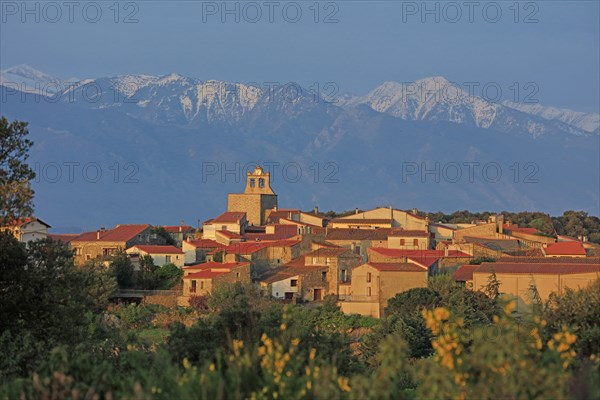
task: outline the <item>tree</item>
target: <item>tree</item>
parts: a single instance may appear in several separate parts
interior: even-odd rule
[[[152,233],[156,234],[164,239],[166,244],[176,246],[177,244],[176,242],[171,235],[167,232],[165,228],[161,226],[157,227],[153,227],[152,229]]]
[[[499,297],[500,293],[499,290],[500,286],[500,282],[497,278],[495,272],[491,272],[493,273],[488,277],[488,283],[482,287],[482,288],[484,292],[490,299],[495,300]]]
[[[117,282],[119,288],[131,288],[133,285],[133,280],[134,268],[129,256],[123,249],[119,249],[116,253],[111,260],[109,269],[111,273],[115,278]]]
[[[0,226],[22,217],[31,215],[33,211],[33,205],[32,201],[34,194],[30,182],[36,175],[26,162],[29,156],[28,152],[33,144],[32,140],[27,139],[28,131],[26,122],[13,121],[10,125],[5,117],[0,117]]]
[[[158,284],[158,278],[156,274],[158,267],[154,263],[152,256],[148,255],[144,255],[139,258],[139,270],[136,275],[136,287],[140,289],[153,290],[157,288]]]

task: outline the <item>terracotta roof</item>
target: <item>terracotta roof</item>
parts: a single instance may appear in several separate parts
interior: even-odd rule
[[[455,271],[453,275],[453,279],[456,281],[461,281],[463,282],[468,281],[472,281],[473,279],[473,275],[474,271],[478,269],[481,265],[474,265],[466,264],[461,266]]]
[[[74,242],[78,242],[82,241],[89,242],[89,241],[98,242],[108,241],[113,242],[125,242],[134,238],[145,230],[152,226],[148,224],[121,224],[112,229],[100,231],[100,239],[97,239],[98,232],[95,231],[82,233],[71,241]]]
[[[225,212],[210,221],[210,223],[214,224],[217,223],[238,223],[246,216],[246,212]]]
[[[380,271],[393,272],[422,272],[426,273],[426,270],[414,264],[410,263],[377,263],[369,262],[366,264]]]
[[[293,225],[275,224],[274,227],[274,233],[266,234],[268,233],[251,233],[247,232],[244,236],[247,241],[270,241],[286,239],[294,237],[298,235],[297,226]]]
[[[193,240],[186,242],[189,244],[197,248],[207,248],[211,249],[225,247],[225,245],[219,243],[213,240],[209,239],[201,239],[197,240]]]
[[[170,245],[135,245],[129,248],[134,249],[135,248],[141,251],[151,254],[183,254],[182,250],[174,246]]]
[[[201,271],[189,274],[182,279],[209,279],[219,275],[225,274],[230,272],[231,271],[213,270],[207,269],[209,270],[201,270]]]
[[[478,243],[490,249],[497,251],[515,251],[519,250],[519,241],[516,239],[501,239],[481,237],[471,236],[465,236],[464,238],[465,242],[470,243]]]
[[[573,263],[566,264],[550,263],[483,263],[474,273],[482,273],[491,274],[492,272],[501,273],[526,274],[567,274],[586,273],[590,272],[595,273],[600,273],[600,264],[589,264],[583,263],[579,264]]]
[[[507,257],[503,255],[504,256],[496,260],[496,262],[503,263],[544,263],[561,264],[559,263],[568,264],[600,264],[600,257],[597,256],[593,257],[584,257],[586,258],[578,257],[561,256],[553,257],[544,257],[543,255],[531,257],[529,256],[522,257],[524,256]]]
[[[583,246],[580,242],[558,242],[549,245],[541,250],[547,255],[584,255],[586,254],[585,250]]]
[[[372,251],[388,257],[399,258],[405,257],[411,262],[416,263],[426,268],[432,265],[441,258],[471,258],[472,256],[466,253],[456,250],[449,250],[446,256],[445,250],[412,250],[400,249],[378,248],[370,248],[369,251]]]
[[[336,248],[340,247],[340,246],[324,241],[312,240],[312,243],[323,247]]]
[[[165,230],[166,231],[170,233],[179,233],[180,227],[183,233],[184,232],[194,229],[190,226],[184,225],[180,226],[162,226]]]
[[[79,236],[81,234],[47,234],[48,238],[52,239],[52,240],[67,244],[71,242],[71,240]]]
[[[285,264],[284,265],[289,267],[296,266],[305,266],[305,256],[300,256],[292,260]]]
[[[272,271],[268,272],[258,279],[260,282],[269,283],[277,282],[283,280],[288,279],[295,276],[301,276],[311,272],[323,270],[327,270],[327,267],[317,266],[284,266]]]
[[[230,269],[241,266],[250,264],[247,262],[234,262],[224,263],[212,261],[208,262],[192,265],[183,268],[184,271],[201,270],[212,269]]]
[[[216,233],[229,239],[241,239],[242,237],[240,234],[226,230],[217,230]]]
[[[299,214],[301,210],[289,209],[277,209],[279,210],[273,211],[268,215],[267,219],[267,223],[269,224],[274,223],[278,223],[280,219],[285,218],[290,218],[292,214]]]

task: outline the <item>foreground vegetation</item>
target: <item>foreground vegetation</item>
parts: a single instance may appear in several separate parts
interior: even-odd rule
[[[503,301],[490,286],[485,294],[461,289],[443,275],[432,280],[429,287],[410,290],[391,300],[384,320],[341,314],[331,298],[317,308],[283,304],[262,296],[254,286],[231,285],[216,292],[198,309],[167,308],[155,305],[113,305],[107,299],[117,283],[112,270],[91,265],[76,269],[67,247],[50,241],[36,242],[29,251],[10,236],[0,234],[0,354],[0,398],[170,398],[241,399],[312,398],[316,399],[481,398],[599,398],[600,281],[587,289],[552,298],[547,304],[539,304],[531,315],[519,316],[512,314],[513,303]]]

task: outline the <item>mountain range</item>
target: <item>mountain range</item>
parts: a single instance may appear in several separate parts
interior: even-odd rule
[[[533,104],[491,101],[471,94],[442,77],[425,78],[411,83],[386,82],[363,96],[345,95],[328,97],[292,83],[273,86],[196,79],[175,74],[163,76],[139,75],[61,80],[23,64],[0,72],[1,115],[30,122],[30,131],[35,143],[30,160],[39,171],[36,184],[36,213],[61,232],[126,222],[144,222],[165,224],[192,223],[225,211],[227,193],[243,191],[245,169],[250,163],[271,163],[274,190],[279,194],[279,206],[344,210],[393,204],[397,207],[450,211],[458,209],[483,210],[538,210],[556,214],[568,209],[583,209],[597,215],[600,198],[600,115]]]

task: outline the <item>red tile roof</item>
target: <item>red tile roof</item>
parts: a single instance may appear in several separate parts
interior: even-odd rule
[[[380,271],[391,272],[417,272],[426,273],[426,269],[420,267],[414,264],[410,263],[377,263],[369,262],[366,264]]]
[[[193,240],[186,242],[189,244],[197,248],[206,248],[210,249],[219,248],[225,247],[225,245],[219,243],[213,240],[209,239],[200,239],[198,240]]]
[[[242,237],[240,234],[233,232],[225,230],[217,230],[216,233],[229,239],[241,239]]]
[[[254,233],[246,232],[244,236],[247,241],[269,241],[287,239],[292,237],[297,236],[298,232],[296,225],[275,224],[274,227],[274,233],[270,234],[264,233]]]
[[[326,240],[330,241],[341,240],[377,240],[381,241],[386,240],[389,235],[401,230],[397,228],[362,229],[344,228],[332,228],[327,230]]]
[[[492,272],[501,273],[526,274],[562,274],[593,273],[600,273],[600,264],[589,264],[583,263],[579,264],[573,263],[566,264],[552,263],[483,263],[474,273],[482,273],[491,274]]]
[[[305,255],[305,257],[338,257],[345,254],[348,257],[360,258],[360,256],[352,251],[351,249],[342,247],[324,247],[315,250]]]
[[[473,280],[473,275],[474,271],[478,269],[480,265],[474,265],[466,264],[461,266],[455,271],[453,275],[453,279],[456,281],[462,282],[471,281]]]
[[[246,216],[246,212],[225,212],[210,221],[210,223],[214,224],[217,223],[238,223]]]
[[[471,258],[472,256],[466,253],[456,250],[449,250],[446,255],[445,250],[412,250],[400,249],[378,248],[371,248],[368,250],[388,257],[399,258],[405,257],[409,260],[425,267],[431,266],[441,258]]]
[[[549,245],[541,250],[547,255],[584,255],[586,254],[585,250],[583,246],[580,242],[558,242]]]
[[[182,250],[174,246],[170,245],[135,245],[129,248],[132,249],[137,249],[144,252],[151,254],[183,254]]]
[[[250,264],[246,262],[234,262],[224,263],[212,261],[211,262],[207,262],[193,265],[189,266],[183,268],[184,271],[203,270],[212,269],[230,269],[241,266]]]
[[[213,270],[207,269],[209,270],[204,270],[197,272],[189,274],[182,279],[208,279],[224,274],[228,273],[231,271]]]
[[[115,228],[99,232],[100,239],[97,239],[98,231],[86,232],[72,239],[72,242],[86,241],[85,242],[91,241],[98,242],[125,242],[134,238],[147,229],[152,226],[148,224],[123,224],[121,225],[117,225]]]

